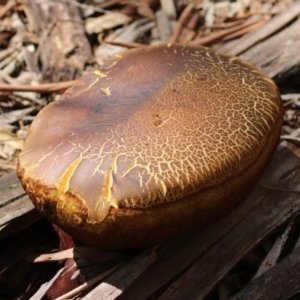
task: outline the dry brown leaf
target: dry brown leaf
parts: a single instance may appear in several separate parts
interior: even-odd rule
[[[14,153],[16,150],[20,150],[24,147],[23,146],[24,141],[21,139],[19,139],[17,135],[4,128],[1,128],[0,126],[0,146],[6,145],[13,149]]]
[[[166,14],[170,20],[176,20],[176,9],[175,4],[173,0],[160,0],[162,9]]]
[[[173,30],[172,29],[171,23],[168,17],[167,16],[166,12],[162,10],[158,10],[156,13],[156,23],[158,34],[157,41],[154,42],[168,42],[170,39],[172,35]]]
[[[139,37],[144,35],[148,31],[153,28],[155,24],[147,19],[141,19],[133,22],[129,25],[121,29],[117,30],[105,40],[110,41],[117,41],[132,42],[136,41]],[[119,46],[115,46],[107,44],[102,44],[96,48],[95,53],[96,58],[99,65],[103,64],[105,60],[118,53],[127,49]]]
[[[96,18],[89,18],[86,20],[85,29],[88,34],[91,34],[103,32],[105,30],[114,28],[118,26],[127,24],[131,21],[130,17],[124,14],[120,13],[109,13]]]
[[[43,284],[38,290],[30,299],[31,300],[41,300],[52,285],[55,281],[61,274],[65,269],[65,267],[64,267],[60,269],[56,274],[50,281]]]
[[[92,286],[113,272],[121,266],[121,264],[119,264],[111,268],[97,276],[90,280],[89,280],[77,288],[56,299],[57,300],[69,299],[71,297],[88,288]]]
[[[155,15],[153,11],[150,7],[149,4],[143,1],[137,2],[133,1],[129,1],[131,2],[127,3],[137,7],[137,12],[143,17],[149,18],[151,20],[155,21]]]
[[[0,114],[0,128],[3,128],[7,130],[11,131],[15,128],[11,124],[23,119],[25,117],[32,112],[36,110],[36,107],[30,107],[24,109],[14,110],[10,112]]]

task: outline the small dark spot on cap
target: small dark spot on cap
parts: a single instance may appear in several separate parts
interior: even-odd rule
[[[161,119],[158,119],[154,121],[154,125],[157,126],[161,125],[163,122]]]
[[[157,126],[161,125],[163,123],[162,119],[159,114],[155,114],[154,117],[154,125]]]

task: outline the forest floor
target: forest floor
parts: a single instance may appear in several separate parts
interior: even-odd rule
[[[300,138],[300,0],[251,0],[221,1],[197,0],[94,0],[86,1],[62,0],[0,0],[0,240],[0,299],[108,299],[244,299],[300,299],[300,202],[299,198]],[[76,79],[102,66],[107,59],[127,49],[145,47],[156,44],[176,42],[207,46],[226,54],[238,56],[250,62],[275,81],[280,90],[284,106],[284,120],[280,145],[269,168],[247,203],[239,208],[233,215],[205,229],[187,234],[154,248],[132,253],[107,253],[80,245],[69,251],[52,253],[59,246],[56,232],[45,220],[41,220],[16,178],[17,160],[32,121],[40,110],[49,103],[57,100],[65,90],[73,84]],[[275,188],[267,195],[261,190],[266,186]],[[62,275],[65,280],[58,285],[54,283]],[[266,200],[272,198],[272,213]],[[64,271],[75,265],[72,272]]]

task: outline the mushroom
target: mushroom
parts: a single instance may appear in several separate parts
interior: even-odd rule
[[[130,50],[115,56],[106,62],[102,68],[82,77],[56,102],[50,104],[41,111],[32,123],[29,134],[19,159],[18,176],[37,209],[52,222],[83,243],[109,250],[122,250],[145,247],[159,243],[175,235],[219,219],[232,211],[250,194],[269,162],[278,144],[282,122],[282,102],[278,89],[272,80],[248,63],[238,58],[221,54],[209,48],[176,44],[163,44],[146,48]]]

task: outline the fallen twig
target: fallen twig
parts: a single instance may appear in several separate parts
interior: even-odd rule
[[[231,34],[227,35],[222,38],[221,39],[222,42],[238,37],[247,33],[255,30],[261,27],[269,21],[271,17],[269,16],[265,16],[264,18],[257,21],[251,24],[247,24],[250,25],[246,27]]]
[[[240,16],[236,16],[230,19],[230,21],[235,21],[247,19],[250,17],[257,15],[275,15],[281,12],[278,10],[274,11],[265,11],[253,12],[249,12],[244,14]]]
[[[103,43],[109,44],[111,45],[125,47],[130,49],[135,48],[139,48],[148,47],[148,45],[147,44],[143,44],[134,42],[120,41],[103,41]]]
[[[171,43],[175,43],[177,40],[179,36],[181,30],[185,22],[193,10],[201,1],[195,1],[190,3],[185,7],[178,20],[177,25],[174,30],[173,34],[170,40]]]
[[[280,29],[288,23],[297,17],[300,13],[300,1],[298,0],[293,3],[290,7],[283,12],[277,15],[273,18],[258,31],[253,32],[243,43],[239,43],[235,48],[230,50],[230,54],[234,55],[238,55],[248,49],[255,44],[264,39],[265,39]]]
[[[8,12],[16,5],[16,1],[15,0],[11,0],[7,2],[5,6],[1,9],[0,14],[0,19],[2,19],[6,14]]]
[[[214,43],[223,39],[227,36],[234,33],[239,32],[242,30],[244,30],[248,29],[249,31],[252,30],[258,26],[264,25],[267,21],[263,20],[264,23],[262,24],[262,20],[257,20],[259,21],[254,21],[250,23],[238,25],[231,28],[218,31],[207,36],[201,37],[191,41],[191,44],[206,45],[208,45]]]
[[[238,20],[229,22],[223,22],[218,24],[210,25],[204,25],[199,28],[199,30],[212,29],[224,29],[233,27],[244,23],[244,19],[240,19],[242,20]]]
[[[67,89],[71,87],[75,82],[76,81],[68,81],[64,82],[52,83],[44,84],[40,84],[35,86],[33,85],[25,85],[5,84],[0,84],[0,91],[5,92],[26,91],[44,93],[54,93],[52,92],[62,93]]]

